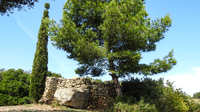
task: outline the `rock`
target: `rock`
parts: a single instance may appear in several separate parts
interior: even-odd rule
[[[52,77],[46,77],[45,89],[41,99],[39,102],[40,103],[47,103],[53,101],[53,99],[57,99],[57,98],[61,100],[58,102],[62,105],[69,106],[76,108],[87,108],[87,104],[92,105],[92,109],[94,107],[98,107],[98,108],[105,104],[105,102],[109,101],[110,96],[111,97],[114,98],[116,95],[115,89],[113,83],[98,83],[94,80],[92,80],[85,78],[74,77],[73,79],[69,79]],[[54,95],[58,97],[56,98],[54,97]],[[78,95],[81,94],[79,99],[79,96]],[[62,89],[62,91],[60,90],[58,89]],[[89,94],[88,96],[85,94]],[[89,104],[88,102],[89,99]],[[78,104],[81,103],[83,104]],[[55,93],[56,91],[56,95]]]
[[[79,77],[74,76],[72,79],[73,80],[75,80]]]
[[[96,83],[95,80],[91,80],[91,83],[94,84]]]
[[[92,86],[94,90],[99,88],[98,87],[97,85],[96,85],[92,85]]]
[[[75,88],[61,88],[63,89],[59,88],[61,89],[57,89],[54,95],[55,98],[59,101],[60,105],[63,105],[79,109],[83,109],[87,108],[89,103],[90,97],[89,89]]]
[[[41,104],[45,103],[45,101],[41,99],[37,102]]]
[[[78,85],[79,85],[83,82],[81,80],[77,80],[76,83]]]

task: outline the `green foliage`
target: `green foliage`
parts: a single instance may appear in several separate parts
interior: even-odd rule
[[[98,83],[103,83],[105,82],[100,79],[95,79],[91,77],[86,76],[85,78],[89,79],[91,82],[93,80]]]
[[[33,98],[35,102],[39,102],[38,101],[41,97],[44,91],[46,78],[48,70],[47,63],[48,65],[48,53],[47,49],[48,39],[48,25],[49,27],[48,19],[49,17],[48,12],[49,14],[48,10],[44,10],[40,28],[39,30],[37,46],[33,63],[32,73],[31,74],[30,87],[29,96]]]
[[[160,78],[158,81],[154,80],[150,78],[145,78],[141,79],[135,78],[131,78],[127,80],[123,80],[121,86],[122,90],[124,93],[125,94],[129,96],[134,96],[139,102],[140,100],[140,98],[144,98],[146,102],[152,103],[152,99],[157,99],[159,98],[161,94],[163,94],[162,88],[164,88],[163,79]]]
[[[105,74],[105,70],[109,70],[109,72],[118,76],[119,77],[124,77],[131,74],[137,73],[147,75],[151,75],[160,73],[165,72],[171,69],[176,63],[176,61],[173,57],[173,49],[163,60],[157,59],[153,61],[155,62],[148,64],[139,64],[139,60],[141,59],[141,53],[144,52],[155,51],[156,47],[156,42],[158,42],[164,38],[164,34],[168,29],[171,25],[171,19],[169,15],[167,15],[164,17],[153,21],[149,18],[142,0],[133,0],[119,1],[113,0],[103,1],[99,0],[95,1],[91,0],[83,1],[72,0],[68,0],[64,6],[63,17],[60,24],[56,24],[56,21],[51,21],[50,33],[52,42],[54,46],[71,54],[68,57],[77,61],[78,61],[80,66],[75,72],[81,76],[86,75],[99,76]]]
[[[156,50],[156,43],[165,38],[164,33],[168,30],[171,25],[172,21],[169,14],[161,18],[156,20],[152,20],[148,16],[148,14],[145,9],[144,0],[109,0],[105,1],[99,0],[80,0],[82,1],[74,0],[68,0],[65,4],[63,10],[63,17],[60,24],[57,24],[53,19],[50,23],[50,31],[49,35],[51,36],[52,44],[58,48],[64,50],[70,54],[68,58],[78,61],[80,66],[74,71],[81,76],[87,75],[98,76],[105,75],[107,70],[112,78],[116,88],[117,95],[123,95],[118,80],[119,77],[125,77],[134,74],[153,75],[169,71],[175,64],[176,66],[176,61],[173,57],[173,49],[169,53],[169,54],[162,59],[155,59],[152,63],[148,64],[139,63],[140,59],[142,59],[141,52],[148,52]]]
[[[189,104],[188,98],[185,93],[180,90],[182,89],[173,89],[175,88],[171,85],[174,84],[168,81],[166,82],[167,86],[168,87],[163,88],[163,94],[161,98],[161,99],[158,100],[159,103],[162,104],[159,108],[161,110],[165,110],[169,112],[175,111],[176,112],[185,112],[189,111],[189,109],[188,102]]]
[[[25,97],[24,97],[20,99],[18,99],[18,103],[21,104],[29,104],[33,102],[33,99],[27,96]]]
[[[14,97],[9,95],[0,93],[0,98],[1,98],[0,102],[0,106],[5,106],[10,105],[8,106],[12,105],[25,104],[30,104],[31,103],[33,99],[29,98],[31,97],[26,96],[22,98],[18,97]]]
[[[29,9],[33,7],[35,2],[39,1],[37,0],[1,0],[0,3],[0,14],[3,15],[7,13],[8,16],[10,12],[12,14],[15,8],[19,10],[25,9],[24,8],[24,6],[27,6]]]
[[[12,69],[10,69],[6,71],[2,74],[2,81],[0,83],[0,93],[6,94],[12,96],[18,96],[22,97],[24,96],[28,96],[29,92],[30,79],[29,74],[23,73],[25,72],[21,69],[16,70]]]
[[[48,9],[50,8],[50,4],[49,3],[45,3],[45,8]]]
[[[29,93],[30,77],[28,73],[26,73],[21,69],[16,70],[12,69],[8,69],[6,72],[4,68],[4,72],[1,72],[2,80],[0,82],[0,104],[1,106],[10,105],[15,105],[19,103],[22,104],[26,103],[30,103],[31,99],[28,97]]]
[[[200,92],[196,92],[198,93],[194,93],[193,96],[195,98],[200,98]]]
[[[62,77],[61,74],[50,72],[52,71],[48,71],[47,74],[47,76],[52,77]]]
[[[21,69],[16,70],[12,69],[7,70],[7,71],[4,69],[0,69],[0,74],[1,78],[0,83],[0,106],[12,105],[23,104],[27,104],[35,102],[33,98],[28,97],[29,95],[30,80],[30,76],[31,72],[30,71],[28,72]],[[53,77],[61,77],[61,75],[56,73],[51,73],[53,72],[48,71],[48,76]]]
[[[55,108],[54,107],[62,106],[59,104],[59,100],[55,98],[55,100],[54,98],[52,102],[51,103],[51,107]]]
[[[0,83],[2,79],[2,73],[6,71],[5,70],[3,67],[1,70],[0,68]]]
[[[168,81],[166,82],[167,86],[164,86],[164,83],[162,78],[158,79],[157,81],[150,78],[145,78],[141,79],[135,78],[137,79],[131,78],[128,80],[124,80],[121,85],[122,90],[124,94],[124,97],[116,97],[116,102],[118,102],[120,101],[124,103],[135,104],[139,101],[144,101],[144,103],[147,103],[153,106],[154,105],[155,106],[157,111],[160,112],[184,112],[188,111],[191,112],[196,112],[199,110],[200,104],[196,103],[192,100],[190,96],[186,95],[187,94],[180,90],[182,89],[175,89],[172,85],[174,84]]]
[[[51,71],[48,71],[47,74],[48,77],[62,77],[62,75],[58,73],[55,73]],[[24,72],[26,73],[30,75],[31,75],[31,70],[27,71]]]
[[[200,102],[195,102],[194,99],[189,99],[188,105],[189,109],[189,112],[200,112]]]
[[[135,98],[134,97],[130,97],[125,95],[126,96],[120,97],[122,96],[118,96],[117,95],[116,100],[117,101],[113,102],[113,105],[107,109],[105,109],[105,112],[157,112],[155,105],[150,105],[149,103],[145,103],[143,99],[141,99],[141,100],[137,102]],[[129,100],[124,100],[124,98],[127,99]],[[132,102],[134,101],[135,103]]]

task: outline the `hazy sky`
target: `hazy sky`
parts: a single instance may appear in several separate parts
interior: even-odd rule
[[[146,9],[152,19],[153,20],[164,16],[169,13],[172,19],[172,25],[167,33],[165,33],[165,39],[161,40],[157,45],[157,49],[153,52],[143,53],[141,63],[148,63],[153,62],[154,59],[161,58],[161,59],[169,53],[174,48],[174,56],[177,61],[177,65],[172,68],[169,72],[156,75],[151,77],[155,79],[162,77],[171,81],[175,81],[174,86],[181,88],[187,93],[191,95],[196,92],[200,92],[199,86],[200,88],[200,58],[199,46],[200,40],[199,36],[200,34],[200,0],[183,0],[179,1],[173,0],[146,0]],[[14,11],[9,17],[5,15],[0,17],[0,68],[4,68],[7,70],[12,68],[16,69],[31,70],[36,49],[37,38],[40,25],[43,14],[44,7],[44,3],[49,1],[50,7],[49,14],[51,19],[58,21],[62,18],[62,9],[64,4],[67,0],[39,0],[39,3],[36,3],[34,8],[26,11]],[[70,60],[66,57],[67,53],[61,50],[57,50],[54,46],[51,45],[51,41],[49,39],[48,48],[49,55],[48,66],[48,70],[56,73],[60,73],[63,77],[67,78],[71,78],[77,76],[74,71],[78,67],[76,61]],[[111,80],[111,76],[107,75],[103,77],[98,77],[104,80]],[[132,76],[138,76],[137,74]]]

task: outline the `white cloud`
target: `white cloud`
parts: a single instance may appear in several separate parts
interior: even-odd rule
[[[177,88],[182,88],[182,90],[191,96],[193,96],[193,94],[200,91],[200,67],[194,67],[190,68],[191,72],[187,73],[179,73],[175,75],[165,77],[165,81],[167,80],[171,81],[169,82],[175,81],[173,85],[174,86]]]
[[[13,16],[17,22],[18,25],[29,35],[32,40],[36,43],[37,39],[37,36],[31,33],[26,26],[25,24],[24,26],[24,24],[20,18],[16,16]]]
[[[37,41],[37,36],[32,33],[31,34],[31,29],[27,27],[26,28],[26,24],[25,26],[24,24],[20,18],[16,16],[13,16],[17,22],[17,23],[29,36],[32,40],[32,41],[36,43]],[[49,53],[52,58],[57,62],[55,63],[58,63],[61,68],[65,71],[67,71],[67,69],[65,65],[60,61],[59,61],[57,57],[51,53]]]
[[[67,72],[68,70],[67,68],[64,64],[60,63],[62,62],[57,59],[59,58],[55,58],[57,57],[51,53],[50,54],[50,55],[59,65],[63,70]]]

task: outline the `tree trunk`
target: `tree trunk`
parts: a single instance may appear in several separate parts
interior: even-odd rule
[[[123,94],[118,80],[119,77],[115,74],[111,73],[113,74],[108,74],[111,76],[114,83],[115,88],[117,96],[123,96]],[[114,72],[115,68],[113,62],[113,60],[111,60],[109,61],[110,69],[111,70],[113,70]]]
[[[119,83],[118,78],[116,75],[117,74],[112,74],[111,77],[112,75],[112,79],[114,83],[116,92],[117,94],[117,96],[123,96],[123,94]]]

